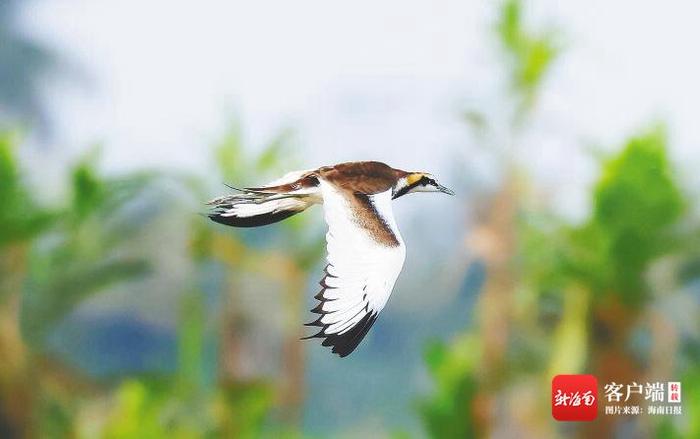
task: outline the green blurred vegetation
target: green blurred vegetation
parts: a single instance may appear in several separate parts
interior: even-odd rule
[[[303,351],[299,341],[306,283],[305,271],[323,254],[323,234],[312,230],[304,219],[288,222],[273,242],[243,240],[236,231],[215,226],[193,213],[198,207],[179,204],[162,186],[176,185],[198,203],[207,198],[206,179],[197,176],[142,172],[106,177],[99,170],[99,150],[90,151],[67,172],[68,195],[61,205],[40,201],[17,160],[18,134],[0,133],[0,239],[0,358],[0,437],[104,437],[108,438],[281,437],[297,437],[303,386]],[[170,215],[192,217],[188,247],[193,271],[192,280],[182,286],[177,365],[171,374],[128,375],[111,384],[99,382],[64,362],[50,351],[47,340],[61,323],[84,302],[120,283],[133,282],[154,275],[147,252],[137,243],[156,229],[160,218]],[[245,322],[237,311],[238,277],[242,270],[278,282],[283,288],[283,306],[287,314],[281,376],[276,381],[246,376],[237,369],[242,362],[236,338]],[[293,134],[285,130],[252,158],[245,155],[239,128],[232,128],[213,152],[221,171],[220,181],[242,181],[254,174],[273,177],[282,171],[281,156],[288,161]],[[217,287],[224,298],[220,329],[210,324],[201,288],[211,264],[222,265],[227,275]],[[217,339],[220,371],[208,372],[205,344]]]
[[[507,299],[513,302],[514,313],[501,316],[509,319],[510,332],[504,357],[503,373],[498,381],[484,382],[484,341],[472,327],[449,344],[435,343],[426,351],[426,360],[436,385],[435,393],[422,402],[421,412],[431,437],[480,437],[497,432],[499,423],[516,423],[526,437],[548,437],[558,435],[555,425],[545,422],[549,416],[548,384],[554,375],[565,373],[593,373],[601,383],[683,379],[685,410],[694,414],[699,408],[698,361],[687,348],[700,342],[697,333],[683,343],[673,343],[683,331],[671,315],[661,315],[658,305],[684,293],[682,287],[692,280],[697,282],[699,271],[687,277],[685,267],[697,260],[697,240],[700,224],[688,214],[687,204],[667,157],[666,139],[662,129],[654,129],[629,140],[620,152],[601,163],[601,174],[592,191],[592,213],[584,224],[570,224],[547,213],[529,211],[522,205],[515,221],[519,231],[517,248],[512,257],[515,288]],[[617,423],[628,422],[624,417],[601,416],[598,421],[579,428],[581,437],[612,437],[620,434]],[[658,437],[696,437],[700,432],[695,421],[687,424],[649,418],[647,422],[658,429]],[[503,406],[512,407],[519,403],[516,391],[532,395],[538,403],[520,409],[525,416],[507,411],[489,416],[484,413]],[[649,272],[657,264],[669,264],[671,284],[655,285]],[[670,357],[654,358],[654,352],[671,344]],[[650,342],[642,347],[634,345],[635,336],[643,332]],[[482,399],[484,392],[489,394],[488,400]],[[665,368],[668,360],[673,368]]]
[[[99,148],[90,151],[65,172],[66,197],[47,202],[18,157],[23,138],[14,131],[0,132],[0,437],[97,438],[208,438],[305,437],[302,422],[308,365],[301,338],[309,271],[323,258],[324,234],[308,215],[298,215],[264,232],[219,227],[192,213],[203,209],[201,202],[223,189],[220,182],[259,182],[297,168],[293,130],[285,129],[260,148],[247,145],[241,124],[234,122],[212,151],[212,176],[143,172],[109,175],[101,172]],[[477,258],[486,268],[486,282],[466,326],[450,341],[432,341],[425,349],[425,364],[433,387],[419,399],[414,412],[430,438],[463,438],[501,436],[544,437],[622,437],[621,429],[662,438],[700,437],[700,337],[676,316],[689,301],[689,288],[700,280],[700,229],[694,200],[689,197],[669,157],[668,137],[662,124],[643,129],[599,162],[599,176],[590,190],[590,210],[578,223],[560,217],[540,200],[548,188],[539,188],[527,172],[527,156],[519,146],[537,114],[537,101],[555,64],[564,53],[557,29],[533,29],[525,23],[525,2],[508,0],[503,3],[493,32],[501,50],[505,94],[497,109],[508,118],[504,125],[482,108],[467,108],[465,118],[480,144],[493,151],[503,172],[497,187],[480,195],[482,215],[468,232]],[[176,268],[185,273],[171,296],[180,303],[176,329],[176,363],[167,371],[93,377],[51,350],[51,339],[65,321],[100,295],[159,280],[157,263],[144,243],[172,244],[164,219],[184,218],[185,264]],[[551,421],[548,391],[553,374],[593,373],[601,382],[683,381],[685,417],[602,417],[592,424],[564,426]],[[273,372],[251,369],[246,342],[260,335],[262,323],[246,307],[246,293],[264,291],[280,308],[266,311],[278,317],[272,347],[260,354]],[[35,66],[14,66],[11,75],[24,77],[19,90],[0,89],[0,99],[14,104],[18,113],[39,109],[36,85],[42,71],[51,65],[49,53],[22,40],[16,49],[34,51]],[[8,15],[12,2],[0,5],[0,22]],[[4,45],[0,44],[0,61],[14,56]],[[689,314],[697,320],[697,303]],[[393,437],[413,437],[403,431]]]
[[[54,211],[48,232],[51,236],[51,242],[31,251],[27,269],[30,280],[23,295],[20,319],[25,340],[33,344],[41,344],[42,340],[60,320],[78,304],[98,291],[103,291],[111,284],[144,275],[148,269],[147,261],[129,254],[125,247],[134,240],[141,229],[158,211],[157,205],[137,217],[128,211],[129,204],[142,195],[156,176],[147,174],[133,174],[111,179],[100,176],[97,171],[96,154],[92,154],[70,169],[70,192],[68,204]]]
[[[502,163],[505,176],[488,201],[482,221],[474,229],[477,255],[486,263],[487,281],[474,313],[474,324],[449,343],[435,342],[425,352],[426,363],[435,384],[435,391],[421,400],[419,410],[430,438],[459,438],[500,436],[539,437],[700,437],[697,420],[699,392],[697,382],[699,333],[691,332],[667,310],[670,304],[687,297],[686,287],[699,280],[697,246],[700,224],[669,160],[666,130],[658,125],[631,137],[618,152],[600,160],[600,176],[591,190],[591,212],[583,223],[570,223],[537,201],[546,188],[537,188],[530,179],[518,146],[520,137],[530,128],[526,122],[535,116],[537,96],[545,85],[546,75],[561,53],[555,31],[529,31],[523,22],[523,3],[517,0],[505,1],[495,34],[503,50],[510,98],[500,106],[512,116],[503,133],[495,131],[496,121],[477,109],[468,109],[466,119],[479,141],[490,147],[507,138],[506,148],[493,148]],[[643,416],[635,418],[599,415],[598,421],[567,426],[551,421],[549,393],[551,380],[555,374],[593,373],[601,386],[608,382],[683,381],[685,418]]]
[[[561,51],[561,45],[557,40],[557,32],[550,30],[539,32],[531,30],[526,27],[523,15],[524,4],[517,0],[507,0],[502,5],[500,18],[495,27],[508,65],[510,89],[517,101],[517,108],[521,114],[531,109],[535,102],[538,92],[544,81],[546,74]]]

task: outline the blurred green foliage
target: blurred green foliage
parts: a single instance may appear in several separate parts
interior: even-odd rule
[[[430,374],[435,384],[435,389],[432,395],[419,403],[419,410],[426,429],[431,438],[470,438],[477,437],[477,430],[474,420],[475,400],[478,384],[475,378],[475,373],[479,367],[480,355],[479,340],[474,336],[467,334],[453,341],[449,347],[443,343],[435,342],[429,345],[426,351],[425,360]]]
[[[7,360],[0,374],[0,434],[45,437],[178,438],[220,437],[255,438],[263,434],[273,437],[299,437],[295,425],[269,425],[268,416],[277,404],[281,393],[275,384],[262,379],[240,379],[220,371],[212,378],[205,347],[212,336],[198,273],[214,259],[231,266],[227,270],[253,269],[265,256],[236,237],[236,233],[196,218],[192,225],[189,251],[196,274],[189,286],[183,284],[182,311],[178,328],[178,362],[173,374],[132,375],[114,384],[96,383],[64,365],[47,351],[47,340],[64,319],[85,300],[118,284],[150,276],[149,262],[137,244],[161,215],[186,214],[158,187],[170,180],[194,192],[193,199],[203,199],[201,178],[142,172],[106,177],[99,170],[99,150],[90,151],[68,171],[68,195],[63,203],[48,207],[36,200],[15,155],[17,137],[5,132],[0,137],[0,199],[5,208],[0,210],[0,255],[5,262],[0,269],[11,271],[16,282],[3,286],[2,295],[15,298],[0,315],[0,327],[16,326],[17,332],[2,332],[0,339],[0,355]],[[280,155],[288,146],[289,132],[276,137],[258,156],[248,157],[242,152],[237,133],[231,132],[215,151],[225,180],[244,181],[255,173],[270,174],[279,173]],[[277,271],[276,276],[292,276],[293,285],[300,285],[299,299],[289,303],[296,306],[303,297],[303,266],[311,265],[322,251],[321,239],[310,239],[303,222],[298,222],[278,241],[289,251],[276,257],[287,265],[300,256],[298,269]],[[7,410],[20,395],[26,395],[26,403],[19,415]],[[235,291],[232,285],[223,284],[224,292]],[[16,246],[20,245],[24,256],[18,259]],[[51,372],[43,371],[45,363]]]
[[[298,332],[306,290],[306,271],[323,256],[324,236],[304,215],[295,216],[272,231],[243,233],[209,223],[197,216],[186,222],[188,277],[172,297],[179,297],[181,310],[177,324],[177,362],[168,373],[140,373],[98,381],[65,364],[47,349],[47,340],[70,314],[87,300],[122,284],[152,277],[152,263],[138,247],[160,216],[183,217],[202,207],[175,203],[158,188],[165,183],[177,185],[178,197],[201,202],[224,183],[245,185],[295,169],[293,132],[287,129],[256,149],[246,144],[241,124],[234,123],[213,151],[216,175],[170,175],[148,172],[107,175],[100,171],[99,150],[93,150],[67,171],[67,197],[51,204],[41,199],[16,155],[20,138],[13,132],[0,132],[0,401],[0,437],[211,438],[301,437],[298,412],[302,403],[304,367]],[[505,355],[489,370],[484,369],[491,335],[470,326],[449,342],[434,341],[426,348],[425,363],[434,388],[418,402],[416,410],[430,438],[489,437],[497,427],[487,414],[495,408],[504,411],[497,420],[530,437],[556,437],[564,433],[549,418],[548,384],[553,374],[589,372],[605,377],[609,367],[632,364],[624,373],[636,373],[640,362],[654,374],[652,351],[665,341],[648,335],[641,347],[632,345],[635,333],[651,331],[649,315],[657,316],[678,338],[669,378],[683,381],[685,418],[651,420],[649,432],[661,438],[700,437],[700,375],[697,335],[659,316],[668,299],[680,298],[682,288],[698,281],[697,228],[691,215],[694,201],[685,199],[669,160],[664,129],[655,128],[633,137],[616,153],[601,162],[600,177],[591,190],[591,212],[582,223],[573,224],[542,207],[534,209],[521,202],[529,194],[509,192],[508,182],[527,183],[525,173],[516,168],[506,179],[502,198],[516,202],[504,226],[516,231],[517,248],[504,259],[506,277],[496,316],[508,325]],[[503,107],[514,115],[502,138],[515,142],[561,50],[555,31],[528,29],[523,1],[505,0],[495,30],[505,58],[511,102]],[[248,376],[237,370],[237,346],[228,339],[255,322],[238,310],[242,277],[252,274],[280,284],[284,315],[280,378]],[[0,64],[10,66],[10,78],[20,78],[18,90],[0,89],[0,103],[13,101],[19,110],[37,110],[36,76],[51,65],[47,51],[21,40],[18,44],[0,45]],[[659,288],[650,272],[661,260],[672,265],[669,291]],[[464,116],[483,135],[498,125],[475,109]],[[11,48],[32,52],[33,65],[17,66],[1,62],[16,55]],[[213,317],[207,301],[211,289],[221,296],[220,313]],[[206,349],[214,340],[218,370],[206,368],[213,359]],[[0,3],[0,24],[16,3]],[[575,426],[569,428],[585,437],[606,437]],[[0,26],[0,37],[19,38]],[[211,266],[219,267],[225,275],[213,276]],[[293,413],[288,421],[278,414]]]
[[[487,284],[474,311],[474,323],[452,341],[430,345],[425,358],[434,384],[433,392],[421,400],[419,410],[427,433],[434,438],[487,437],[504,433],[503,425],[525,437],[622,437],[621,428],[662,438],[700,437],[695,414],[700,408],[696,383],[698,363],[684,346],[696,346],[700,338],[662,311],[675,300],[685,300],[683,289],[699,281],[696,246],[698,225],[668,157],[667,137],[662,127],[651,128],[629,139],[618,152],[600,161],[600,175],[590,192],[590,213],[582,223],[572,223],[551,212],[541,202],[542,192],[530,185],[525,166],[513,152],[527,126],[525,115],[534,115],[534,104],[561,49],[554,30],[534,31],[524,26],[524,1],[505,0],[496,29],[503,51],[514,107],[504,133],[494,131],[501,125],[478,109],[470,109],[464,116],[480,143],[507,144],[500,162],[506,166],[502,185],[494,195],[482,238],[490,243],[486,257]],[[592,424],[563,427],[551,420],[548,390],[552,376],[563,373],[593,373],[601,384],[614,380],[682,380],[686,394],[683,409],[687,419],[650,419],[645,425],[624,417],[603,417]],[[661,360],[654,356],[678,336],[684,342]],[[671,267],[662,283],[651,273],[660,263]],[[512,243],[507,239],[512,229],[517,230]],[[662,334],[659,330],[659,320],[667,326]],[[503,354],[493,347],[503,345]],[[668,371],[665,361],[673,365]]]
[[[520,112],[528,110],[533,104],[547,72],[549,71],[560,50],[559,46],[556,42],[555,33],[551,30],[540,33],[535,32],[526,28],[523,13],[523,3],[519,0],[507,0],[501,8],[501,16],[495,28],[509,63],[510,80],[513,93],[518,97],[519,101]]]
[[[598,295],[616,294],[628,306],[642,306],[649,295],[643,274],[654,260],[678,247],[680,237],[674,235],[672,226],[678,222],[684,210],[684,201],[679,187],[673,178],[666,154],[666,141],[662,130],[657,130],[631,139],[619,155],[609,160],[603,165],[602,174],[593,192],[593,211],[590,219],[585,225],[573,229],[569,232],[570,242],[565,251],[564,262],[576,277]]]
[[[135,255],[131,255],[127,248],[140,231],[158,212],[158,205],[153,199],[148,209],[140,210],[137,216],[129,209],[135,201],[142,198],[156,176],[140,173],[113,178],[105,178],[99,175],[96,164],[97,155],[93,153],[77,164],[70,172],[70,203],[56,210],[53,223],[46,239],[42,239],[30,254],[29,269],[29,278],[22,302],[21,324],[26,339],[32,343],[41,343],[46,333],[79,303],[94,294],[105,290],[109,285],[147,274],[148,262]]]
[[[201,296],[196,293],[184,296],[179,337],[179,360],[177,370],[174,375],[125,379],[119,386],[101,436],[116,439],[146,438],[150,439],[223,437],[248,438],[259,437],[267,415],[274,403],[274,389],[264,381],[253,381],[245,383],[225,382],[217,384],[207,381],[204,369],[205,311],[201,303]]]
[[[622,322],[635,322],[636,310],[648,304],[653,295],[647,281],[649,268],[661,258],[671,255],[682,260],[689,257],[689,249],[679,244],[694,237],[678,227],[687,207],[667,157],[666,141],[662,130],[656,129],[632,138],[619,152],[602,163],[600,177],[592,190],[592,213],[583,225],[570,225],[552,216],[541,222],[531,221],[538,216],[523,215],[524,224],[519,228],[520,258],[533,260],[522,264],[518,273],[524,288],[519,296],[526,306],[522,319],[516,319],[513,349],[516,355],[509,358],[512,377],[502,384],[506,390],[517,382],[516,376],[544,373],[540,382],[543,387],[555,373],[579,373],[594,367],[593,357],[606,340],[621,337],[623,344],[614,346],[622,356],[630,333],[604,320],[608,333],[604,339],[593,338],[596,329],[601,323],[595,315],[610,315]],[[482,347],[470,328],[466,333],[447,345],[434,343],[426,352],[426,362],[436,385],[432,395],[422,402],[420,410],[431,438],[483,436],[474,425],[479,409],[475,407]],[[683,376],[684,389],[688,389],[684,409],[691,410],[698,408],[697,365],[688,369],[678,369],[672,378]],[[697,423],[693,421],[682,430],[668,422],[660,423],[658,437],[696,437],[689,432],[697,432]],[[538,363],[549,367],[528,370],[518,359],[543,342],[548,347],[524,362],[532,366]],[[551,312],[551,292],[555,292],[554,322],[539,317]],[[537,293],[533,308],[529,304],[527,290]],[[624,311],[616,308],[610,297],[622,302]],[[678,367],[684,365],[678,352]]]
[[[0,211],[0,247],[27,240],[35,236],[51,224],[54,217],[50,209],[42,208],[37,204],[31,191],[27,188],[21,172],[15,159],[16,134],[6,131],[0,131],[0,183],[0,203],[3,207]]]

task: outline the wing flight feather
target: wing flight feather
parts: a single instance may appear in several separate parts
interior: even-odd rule
[[[325,275],[320,283],[322,289],[315,297],[321,302],[311,311],[320,315],[317,319],[307,325],[321,328],[319,332],[311,337],[324,338],[322,345],[332,347],[332,351],[343,357],[351,353],[358,345],[372,326],[388,300],[405,260],[405,247],[391,210],[391,191],[370,195],[348,192],[320,178],[321,193],[323,198],[325,219],[328,225],[326,237],[328,254]]]

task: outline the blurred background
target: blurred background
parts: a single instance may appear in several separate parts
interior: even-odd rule
[[[0,438],[234,438],[279,437],[300,438],[641,437],[700,438],[700,178],[699,79],[697,7],[685,2],[615,2],[499,1],[273,2],[50,0],[1,0],[0,5]],[[354,354],[342,360],[314,342],[301,342],[324,264],[325,227],[319,207],[272,227],[240,231],[206,221],[204,202],[229,190],[222,184],[257,185],[285,173],[349,160],[380,160],[398,168],[432,172],[459,196],[414,195],[396,201],[393,208],[408,248],[405,268],[380,319]],[[561,373],[593,373],[602,382],[682,381],[683,416],[603,416],[590,423],[556,423],[551,416],[550,378]]]

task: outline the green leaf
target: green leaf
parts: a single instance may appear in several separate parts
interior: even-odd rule
[[[103,204],[106,194],[105,185],[102,179],[98,175],[95,163],[95,154],[91,154],[82,160],[73,170],[71,174],[72,191],[73,199],[72,212],[76,215],[79,220],[84,218],[99,209]]]
[[[502,6],[500,18],[496,24],[496,32],[504,50],[509,63],[511,87],[517,96],[519,101],[516,116],[522,117],[532,105],[548,71],[550,70],[560,51],[560,46],[557,42],[556,32],[549,30],[542,32],[538,32],[527,29],[524,23],[522,11],[522,4],[520,0],[506,0]]]
[[[15,156],[15,150],[17,139],[10,132],[0,132],[0,207],[0,247],[13,243],[24,241],[36,236],[52,224],[55,218],[52,212],[39,206],[32,195],[32,191],[26,186],[22,178],[17,160]]]

